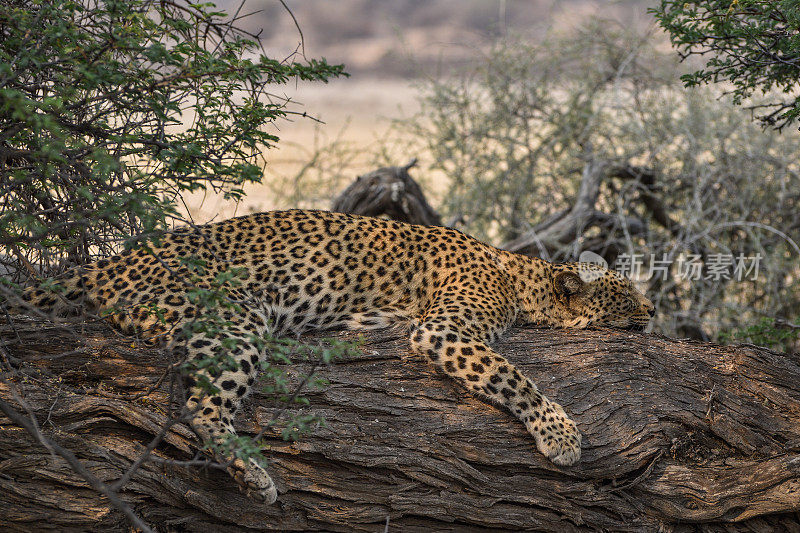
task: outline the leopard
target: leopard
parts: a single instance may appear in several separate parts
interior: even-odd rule
[[[204,225],[186,226],[167,232],[147,246],[136,247],[73,269],[57,279],[58,291],[35,285],[21,292],[19,308],[32,306],[57,315],[76,305],[100,313],[122,332],[142,334],[172,347],[181,338],[187,357],[196,359],[224,352],[227,338],[236,339],[231,352],[235,364],[224,370],[199,370],[189,380],[186,407],[192,413],[191,426],[202,443],[221,443],[236,435],[232,421],[256,383],[257,373],[265,357],[263,345],[255,341],[261,335],[297,335],[310,330],[341,328],[364,330],[393,327],[406,328],[410,353],[420,357],[482,399],[506,409],[523,423],[539,451],[553,463],[567,468],[580,460],[582,434],[560,404],[546,397],[533,382],[491,346],[512,326],[523,324],[544,327],[645,329],[654,315],[654,305],[628,278],[595,263],[557,263],[496,248],[457,230],[319,210],[286,210],[254,213]],[[201,313],[200,304],[190,296],[187,284],[211,288],[221,272],[239,271],[240,283],[229,290],[239,305],[224,312],[229,324],[222,339],[184,327]],[[243,493],[255,500],[269,505],[277,501],[278,491],[273,479],[256,460],[232,456],[221,457]],[[201,259],[204,269],[192,268],[189,257]],[[211,393],[198,382],[204,379],[216,385]]]

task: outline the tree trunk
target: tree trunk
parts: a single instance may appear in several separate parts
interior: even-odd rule
[[[519,329],[496,346],[575,419],[583,435],[583,457],[575,467],[556,467],[536,451],[532,438],[514,417],[477,399],[408,351],[404,333],[387,331],[368,338],[363,355],[321,370],[330,383],[309,396],[312,405],[296,410],[323,414],[328,423],[296,443],[284,442],[277,433],[267,433],[273,474],[280,490],[279,503],[268,508],[248,501],[225,472],[147,461],[118,493],[140,517],[159,531],[383,531],[388,519],[388,531],[478,531],[482,530],[609,531],[673,530],[678,531],[800,531],[800,359],[749,345],[728,347],[615,330],[563,330]],[[34,415],[43,434],[70,451],[99,479],[112,485],[165,424],[169,380],[157,383],[166,363],[160,352],[137,347],[101,325],[84,327],[83,333],[26,319],[2,328],[0,399],[23,414]],[[131,529],[123,514],[102,497],[59,456],[48,451],[16,423],[0,415],[0,530],[110,531]],[[190,429],[176,424],[153,454],[161,459],[190,460],[196,447]],[[252,434],[276,414],[273,399],[257,394],[237,418],[238,431]],[[108,397],[147,391],[155,390],[137,401]],[[328,332],[326,336],[353,337],[351,332]],[[288,369],[296,377],[303,369],[301,365]]]

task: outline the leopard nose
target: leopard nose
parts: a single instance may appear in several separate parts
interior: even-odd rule
[[[655,310],[656,309],[652,308],[648,310],[648,313],[652,318],[655,314]]]

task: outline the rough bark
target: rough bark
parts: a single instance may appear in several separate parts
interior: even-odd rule
[[[119,494],[143,519],[160,531],[382,531],[388,518],[390,531],[478,531],[482,530],[607,531],[800,531],[800,359],[748,345],[728,347],[613,330],[586,331],[519,329],[496,346],[574,417],[583,433],[583,457],[575,468],[556,467],[536,451],[531,437],[512,416],[473,397],[409,352],[403,333],[387,331],[368,338],[363,355],[322,370],[330,385],[310,395],[311,406],[300,409],[323,414],[328,424],[297,443],[286,443],[273,433],[266,435],[281,498],[270,508],[250,503],[224,472],[145,462]],[[0,399],[26,414],[11,388],[19,389],[45,435],[73,452],[99,479],[112,484],[142,451],[166,420],[167,379],[146,396],[134,401],[111,398],[104,391],[131,395],[156,385],[166,363],[159,351],[139,348],[102,326],[86,326],[81,334],[28,319],[17,321],[17,329],[1,328],[3,366],[17,369],[0,375]],[[0,530],[114,531],[130,529],[123,515],[98,494],[59,457],[38,444],[19,426],[0,414]],[[174,426],[154,453],[161,458],[191,459],[195,437],[184,425]],[[276,413],[272,398],[257,394],[238,418],[238,431],[253,433]],[[328,332],[327,336],[351,337],[349,332]]]
[[[407,171],[416,165],[417,160],[413,159],[403,167],[385,167],[359,177],[334,200],[331,210],[336,212],[349,213],[368,216],[379,216],[384,215],[399,221],[430,226],[441,225],[441,217],[430,205],[425,198],[421,188]]]

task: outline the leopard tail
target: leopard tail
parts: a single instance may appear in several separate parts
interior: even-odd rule
[[[76,267],[55,278],[45,280],[39,284],[27,287],[18,293],[3,290],[4,304],[9,312],[26,314],[35,313],[42,313],[53,316],[60,316],[75,314],[77,310],[88,303],[88,295],[85,287],[88,279],[87,270],[82,267]]]

